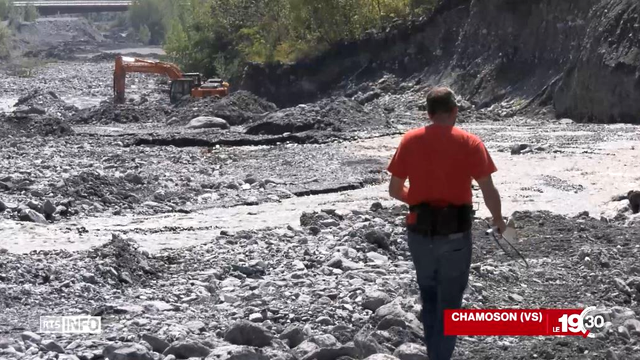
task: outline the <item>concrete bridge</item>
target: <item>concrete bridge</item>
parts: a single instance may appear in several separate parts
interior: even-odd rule
[[[17,7],[25,7],[30,4],[36,7],[40,15],[45,16],[49,15],[64,14],[90,13],[97,12],[123,12],[128,10],[132,2],[131,0],[105,0],[101,1],[91,0],[69,0],[65,1],[14,1],[13,5]]]

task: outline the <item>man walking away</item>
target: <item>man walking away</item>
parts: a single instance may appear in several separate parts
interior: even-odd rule
[[[472,242],[471,229],[473,217],[471,182],[474,178],[482,190],[485,203],[492,215],[494,224],[502,233],[507,227],[501,215],[501,201],[499,193],[492,181],[492,175],[497,169],[483,143],[479,138],[455,126],[458,110],[455,95],[450,89],[439,87],[429,92],[427,96],[428,116],[433,124],[412,130],[405,134],[388,167],[388,171],[393,175],[388,189],[391,196],[409,205],[410,211],[407,217],[408,241],[411,254],[415,267],[423,305],[421,320],[424,326],[426,346],[430,360],[449,360],[453,354],[457,336],[444,336],[443,319],[444,309],[461,309],[463,293],[468,283],[472,252]],[[404,185],[408,178],[410,186]]]

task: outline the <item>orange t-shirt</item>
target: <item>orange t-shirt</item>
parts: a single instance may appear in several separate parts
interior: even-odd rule
[[[415,205],[426,202],[438,205],[472,205],[471,179],[481,179],[498,171],[482,141],[476,136],[454,126],[433,124],[428,126],[412,130],[406,133],[388,167],[388,171],[394,176],[401,179],[409,179],[408,205]]]

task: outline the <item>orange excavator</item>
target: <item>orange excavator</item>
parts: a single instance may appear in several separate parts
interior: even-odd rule
[[[170,91],[170,100],[173,104],[186,96],[198,98],[218,96],[223,97],[229,95],[229,84],[219,79],[210,79],[203,83],[201,73],[184,73],[174,64],[163,62],[128,57],[116,56],[114,75],[114,94],[116,103],[124,103],[125,99],[125,90],[126,74],[134,72],[141,73],[150,73],[164,75],[168,76],[171,80]]]

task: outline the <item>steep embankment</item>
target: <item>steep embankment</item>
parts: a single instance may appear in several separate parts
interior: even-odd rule
[[[386,72],[431,84],[448,84],[480,109],[508,97],[524,98],[523,107],[531,105],[553,106],[558,116],[569,117],[579,121],[616,122],[640,122],[640,58],[640,5],[634,0],[584,0],[580,1],[546,0],[519,1],[513,0],[445,0],[431,17],[417,21],[395,24],[383,32],[369,34],[361,41],[339,44],[317,57],[293,64],[251,65],[247,68],[241,87],[265,97],[283,107],[313,101],[332,90],[341,90]]]

